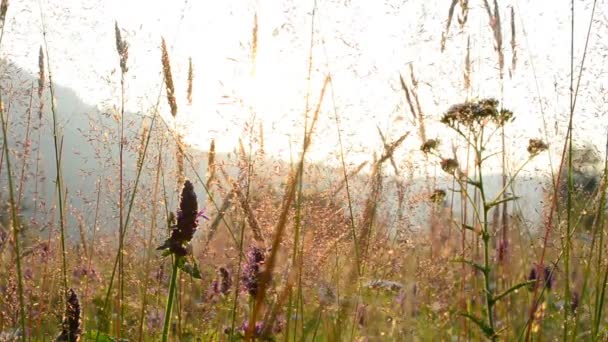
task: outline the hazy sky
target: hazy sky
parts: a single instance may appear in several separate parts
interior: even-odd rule
[[[37,57],[42,38],[41,9],[44,16],[54,80],[61,85],[74,89],[85,102],[104,109],[117,103],[118,65],[114,36],[114,20],[118,22],[129,45],[128,110],[147,113],[156,102],[160,84],[160,39],[163,35],[168,42],[177,91],[180,121],[187,124],[187,141],[204,149],[214,137],[219,150],[231,151],[247,125],[264,125],[266,151],[284,157],[289,156],[290,140],[296,153],[301,143],[313,1],[235,1],[174,1],[23,0],[11,2],[2,52],[4,56],[26,70],[37,73]],[[471,0],[468,21],[462,30],[456,21],[461,8],[456,9],[445,51],[440,51],[441,36],[446,24],[449,1],[336,0],[318,2],[315,17],[311,106],[315,107],[324,75],[331,73],[334,81],[326,96],[311,157],[317,160],[335,160],[337,139],[333,99],[339,116],[350,160],[369,159],[372,152],[382,150],[376,127],[380,127],[392,138],[411,131],[403,152],[417,150],[421,143],[399,83],[399,73],[410,85],[409,68],[410,63],[419,82],[419,96],[426,119],[429,138],[439,136],[444,139],[446,152],[450,150],[450,137],[436,121],[450,104],[461,102],[468,97],[501,97],[496,54],[488,17],[481,0]],[[516,113],[516,122],[507,130],[509,150],[515,157],[524,155],[528,137],[544,137],[542,107],[554,150],[559,146],[554,124],[559,127],[558,136],[564,136],[569,103],[570,33],[570,1],[498,0],[503,29],[505,63],[504,104]],[[608,45],[602,38],[608,36],[608,0],[599,0],[576,112],[577,136],[592,140],[603,149],[607,127]],[[575,64],[579,65],[593,1],[576,1]],[[472,88],[467,92],[462,85],[467,39],[471,36]],[[186,75],[189,56],[194,64],[194,103],[186,105]],[[510,72],[512,58],[510,20],[511,7],[515,13],[517,67]],[[258,45],[254,76],[251,55],[251,44],[255,12],[258,18]],[[167,113],[165,100],[162,96],[162,109]]]

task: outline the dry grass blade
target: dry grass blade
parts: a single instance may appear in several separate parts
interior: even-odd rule
[[[164,79],[166,88],[167,96],[168,103],[170,107],[172,116],[176,117],[178,111],[175,95],[175,90],[171,70],[170,61],[166,45],[164,38],[161,38],[161,46],[162,54],[161,59]]]
[[[252,31],[252,39],[251,54],[252,70],[252,74],[255,75],[256,71],[256,61],[258,45],[258,20],[257,13],[255,13],[254,16],[254,23]]]
[[[210,145],[210,146],[208,154],[207,177],[206,188],[210,190],[211,190],[211,186],[216,176],[215,152],[215,141],[216,140],[212,139]]]
[[[237,196],[247,219],[247,221],[252,231],[254,239],[259,242],[263,244],[264,242],[259,224],[255,216],[247,198],[240,189],[238,183],[234,182],[233,186],[234,192]]]
[[[495,50],[497,51],[500,76],[500,80],[503,78],[504,62],[504,56],[502,46],[502,32],[500,15],[497,0],[494,0],[494,12],[492,13],[488,0],[484,0],[484,8],[485,8],[489,18],[489,24],[492,30],[495,42]]]
[[[459,4],[461,8],[461,12],[458,19],[461,29],[463,28],[466,23],[467,22],[469,9],[468,4],[468,0],[460,0]]]
[[[449,8],[448,15],[448,19],[446,25],[445,31],[442,33],[441,44],[441,52],[445,51],[445,46],[449,32],[456,4],[457,4],[459,0],[452,0],[452,2]]]
[[[467,90],[471,88],[471,69],[470,48],[470,36],[468,36],[467,39],[467,47],[465,59],[465,68],[463,76],[464,80],[464,88]]]
[[[511,15],[510,19],[511,31],[511,41],[512,57],[512,61],[511,72],[514,72],[516,68],[517,61],[516,36],[516,32],[514,16],[514,9],[515,8],[511,7]]]
[[[410,133],[406,133],[389,145],[390,144],[385,144],[385,150],[382,156],[374,164],[370,178],[372,179],[372,184],[370,194],[366,201],[361,227],[361,232],[359,236],[359,246],[368,246],[372,226],[376,211],[378,201],[382,188],[382,164],[393,157],[394,152],[403,142]],[[360,253],[361,260],[365,260],[365,250],[364,253]]]
[[[189,57],[188,68],[187,89],[187,100],[189,105],[193,104],[192,103],[193,80],[193,66],[192,59],[193,58]]]
[[[235,194],[231,190],[226,196],[223,201],[218,211],[209,228],[206,239],[205,244],[206,248],[210,242],[213,238],[216,232],[226,213],[232,204],[232,200]]]
[[[368,161],[365,161],[358,165],[356,169],[349,173],[346,178],[343,178],[340,183],[333,192],[332,197],[334,197],[343,189],[346,184],[346,179],[350,179],[358,174],[368,163]]]
[[[145,144],[146,144],[149,128],[147,125],[143,125],[138,152],[137,167],[140,168],[142,167],[142,163],[144,159]]]
[[[413,68],[413,64],[409,65],[410,72],[410,76],[413,87],[411,91],[413,97],[416,105],[418,123],[419,125],[419,134],[422,142],[427,140],[426,135],[426,131],[424,119],[424,114],[421,107],[417,91],[418,82],[415,76]]]
[[[6,15],[8,8],[8,0],[2,0],[2,2],[0,4],[0,32],[4,33],[4,27]]]
[[[43,94],[45,82],[45,71],[44,56],[44,52],[42,46],[40,46],[39,53],[38,64],[39,68],[38,75],[38,87],[39,109],[39,118],[41,120],[44,107],[44,101]]]
[[[181,134],[177,134],[176,143],[176,159],[177,187],[178,191],[184,183],[185,179],[185,174],[184,149],[184,145],[183,140]]]
[[[260,154],[264,155],[265,151],[264,150],[264,135],[263,126],[262,122],[260,122],[259,127],[259,138],[260,150]]]
[[[270,252],[270,254],[266,261],[266,266],[264,270],[260,275],[259,282],[259,290],[256,297],[256,302],[255,309],[250,322],[254,322],[261,308],[265,298],[267,289],[270,283],[272,273],[274,269],[277,255],[287,224],[288,215],[295,197],[299,177],[303,174],[302,170],[304,166],[304,160],[312,139],[311,139],[321,108],[330,77],[326,75],[317,106],[313,116],[310,127],[304,138],[304,143],[302,152],[298,164],[297,171],[290,172],[289,180],[287,184],[287,188],[283,198],[279,217],[276,225]],[[248,331],[246,338],[253,332]]]
[[[412,101],[410,94],[410,92],[401,74],[399,75],[400,79],[400,82],[401,86],[404,91],[407,103],[408,103],[411,112],[414,119],[413,121],[414,125],[417,118],[417,114]]]

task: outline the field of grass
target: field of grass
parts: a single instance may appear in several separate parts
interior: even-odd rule
[[[391,135],[377,125],[376,152],[359,164],[347,161],[353,147],[346,144],[343,114],[336,106],[334,76],[329,69],[322,78],[312,77],[315,39],[306,53],[308,74],[299,146],[291,146],[291,161],[270,156],[262,124],[246,119],[234,153],[218,153],[213,139],[204,152],[189,147],[180,124],[181,110],[193,101],[193,79],[197,76],[192,60],[177,70],[167,41],[159,36],[158,65],[163,81],[152,111],[132,116],[126,106],[133,54],[120,22],[114,22],[115,45],[102,48],[115,50],[118,96],[106,114],[87,118],[88,129],[75,133],[63,131],[61,103],[57,103],[53,53],[47,45],[44,23],[37,78],[16,84],[7,76],[12,66],[4,60],[0,65],[0,114],[2,129],[0,163],[0,341],[424,341],[521,340],[530,341],[577,340],[602,341],[608,339],[608,319],[604,311],[608,278],[606,225],[608,156],[597,151],[606,142],[586,141],[584,124],[576,121],[580,79],[588,72],[586,43],[581,57],[570,54],[568,129],[556,140],[546,134],[527,137],[516,147],[520,162],[507,166],[513,144],[505,140],[505,130],[516,129],[527,114],[510,111],[510,99],[501,92],[492,97],[477,96],[471,86],[476,58],[469,49],[463,51],[462,86],[469,96],[448,99],[451,105],[434,114],[424,113],[420,78],[412,64],[396,80],[410,129]],[[495,54],[486,57],[496,65],[495,81],[502,91],[509,75],[518,69],[515,10],[503,11],[498,0],[453,1],[446,8],[444,31],[437,43],[438,55],[450,44],[450,30],[465,30],[470,6],[476,6],[490,23],[482,27],[491,38]],[[62,148],[74,133],[81,135],[94,171],[78,171],[74,150]],[[334,159],[326,164],[310,160],[314,146],[337,142]],[[11,48],[3,43],[5,21],[11,16],[11,0],[0,0],[0,52]],[[522,188],[521,176],[546,163],[551,165],[535,173],[543,187],[534,190]],[[253,19],[248,54],[253,66],[259,51],[257,14]],[[531,192],[537,192],[539,220],[532,220],[521,206]],[[588,1],[592,18],[575,18],[588,24],[587,38],[594,33],[596,1]],[[331,143],[318,130],[325,114],[334,129]],[[175,72],[187,70],[186,87],[176,86]],[[425,163],[424,167],[405,162],[409,153]],[[446,135],[436,136],[430,126],[441,126]],[[316,2],[310,15],[313,33],[317,8]],[[597,112],[606,113],[606,101]]]

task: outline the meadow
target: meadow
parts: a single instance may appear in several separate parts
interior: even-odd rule
[[[204,66],[172,58],[171,44],[160,35],[155,56],[161,81],[156,93],[148,94],[152,107],[136,114],[127,105],[137,51],[120,21],[106,18],[113,29],[113,45],[98,48],[112,51],[115,70],[105,80],[116,88],[101,110],[54,80],[56,60],[48,42],[43,9],[36,73],[27,72],[4,56],[0,63],[0,115],[2,131],[0,162],[0,341],[500,341],[607,340],[608,319],[604,311],[608,278],[606,226],[608,157],[608,134],[599,142],[591,132],[603,128],[580,117],[578,106],[594,107],[599,123],[604,119],[608,102],[605,88],[592,95],[597,103],[576,103],[587,85],[607,80],[593,69],[605,62],[607,45],[595,45],[591,61],[587,60],[589,39],[608,27],[604,1],[585,1],[586,14],[562,13],[572,21],[571,51],[554,51],[567,56],[571,71],[559,80],[566,91],[567,113],[547,125],[542,101],[524,104],[509,96],[510,79],[524,66],[531,71],[525,30],[520,29],[515,6],[504,7],[499,0],[454,0],[442,5],[441,31],[431,36],[438,56],[458,38],[463,45],[458,64],[459,96],[438,91],[428,100],[430,83],[412,62],[395,71],[392,85],[373,90],[400,99],[389,128],[377,123],[369,136],[348,134],[349,109],[336,105],[336,93],[344,84],[328,65],[319,69],[321,39],[314,37],[323,6],[313,2],[306,25],[311,32],[310,46],[299,52],[306,56],[304,87],[295,128],[300,132],[287,158],[273,154],[277,139],[251,106],[240,98],[237,87],[229,100],[240,105],[237,141],[231,152],[217,150],[215,139],[207,139],[204,149],[189,143],[192,125],[183,115],[196,100],[195,79],[205,78]],[[243,54],[252,73],[265,46],[259,43],[258,16],[254,13]],[[20,13],[11,14],[12,0],[0,0],[0,52],[11,49],[3,39],[9,18],[19,24]],[[546,126],[536,134],[512,139],[515,133],[541,116]],[[470,48],[470,34],[484,35],[486,56]],[[373,152],[366,155],[350,143],[354,139],[368,142]],[[474,74],[488,62],[494,75],[489,81]],[[435,112],[425,108],[438,97],[449,104]],[[579,41],[574,31],[575,18],[586,40]],[[469,11],[482,25],[470,25]],[[335,149],[324,157],[318,156],[329,146]],[[524,77],[537,82],[537,74]]]

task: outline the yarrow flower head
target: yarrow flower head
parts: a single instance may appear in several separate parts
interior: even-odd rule
[[[170,238],[165,241],[164,244],[157,248],[159,250],[169,249],[170,253],[174,254],[177,256],[186,256],[188,252],[186,246],[191,241],[198,226],[198,218],[201,217],[208,219],[208,218],[202,211],[198,212],[198,206],[197,197],[191,182],[187,180],[184,185],[181,195],[180,204],[176,217],[176,224],[172,228]]]
[[[420,148],[422,152],[427,153],[429,153],[434,150],[439,146],[440,142],[440,140],[438,139],[428,139],[422,144],[421,148]]]
[[[431,194],[429,199],[430,199],[431,202],[439,204],[443,203],[447,195],[445,190],[441,189],[435,189],[433,193],[434,194]]]
[[[443,171],[450,174],[454,174],[457,170],[459,165],[457,160],[455,159],[450,158],[446,159],[443,159],[440,164]]]
[[[258,246],[253,246],[248,249],[247,256],[247,261],[245,266],[243,270],[242,279],[244,288],[250,295],[254,297],[257,295],[259,282],[259,278],[261,271],[261,266],[264,262],[265,257],[263,252]]]
[[[513,119],[513,112],[505,109],[498,109],[499,101],[492,98],[488,98],[475,101],[471,101],[451,106],[443,116],[441,122],[449,126],[454,128],[461,125],[467,127],[472,128],[474,124],[484,126],[489,120],[498,126],[502,126]]]
[[[531,139],[530,138],[529,143],[527,150],[529,152],[530,156],[534,156],[548,149],[548,145],[545,143],[540,139]]]

